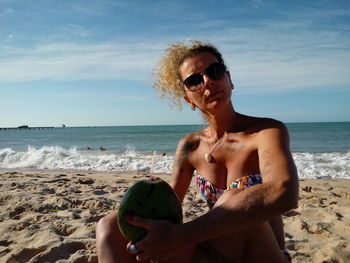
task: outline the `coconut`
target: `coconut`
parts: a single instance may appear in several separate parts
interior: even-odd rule
[[[135,216],[149,219],[168,220],[175,224],[179,224],[182,223],[183,217],[181,204],[176,194],[168,183],[159,178],[153,178],[151,179],[138,181],[129,188],[121,200],[118,210],[118,223],[121,234],[128,240],[135,242],[139,241],[146,236],[147,232],[145,228],[133,225],[127,222],[125,216]]]

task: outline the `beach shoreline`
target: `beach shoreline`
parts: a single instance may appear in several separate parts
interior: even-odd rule
[[[128,187],[138,180],[150,177],[149,173],[125,173],[66,170],[8,169],[0,169],[0,176],[0,262],[92,262],[97,262],[95,247],[95,226],[99,219],[108,213],[117,209],[119,201]],[[350,180],[344,179],[300,179],[300,196],[299,207],[284,214],[286,245],[293,258],[293,262],[350,262]],[[203,214],[207,211],[206,205],[200,197],[193,180],[184,201],[183,208],[185,222]],[[169,174],[154,174],[167,181],[171,180]]]

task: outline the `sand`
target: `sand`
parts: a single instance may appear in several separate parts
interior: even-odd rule
[[[110,211],[115,210],[125,190],[137,180],[144,179],[148,175],[136,174],[118,174],[104,173],[49,171],[6,171],[0,173],[0,262],[12,263],[19,262],[72,262],[76,263],[85,262],[97,262],[95,247],[95,226],[99,219]],[[350,262],[350,180],[337,180],[324,179],[320,180],[300,180],[300,197],[299,208],[288,212],[284,216],[286,243],[294,262],[318,262],[323,263]],[[193,183],[184,202],[184,210],[185,222],[208,211],[206,205],[199,196]],[[170,175],[157,175],[165,180],[169,180]]]

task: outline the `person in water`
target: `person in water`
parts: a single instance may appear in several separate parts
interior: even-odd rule
[[[100,263],[107,262],[171,262],[175,263],[252,262],[290,262],[290,257],[285,249],[283,225],[281,214],[296,207],[298,203],[298,180],[296,168],[290,151],[288,130],[283,123],[273,119],[248,116],[237,112],[234,107],[231,98],[234,87],[231,75],[218,49],[209,43],[194,41],[188,45],[181,43],[172,44],[165,52],[155,72],[156,80],[154,86],[163,98],[167,98],[181,107],[183,101],[194,110],[198,109],[208,124],[206,128],[187,135],[180,140],[175,154],[172,178],[170,184],[182,202],[193,177],[199,190],[210,209],[207,213],[191,221],[176,225],[168,221],[128,217],[129,223],[146,228],[148,232],[145,238],[135,244],[130,243],[122,237],[118,229],[116,212],[111,213],[100,220],[96,228],[97,255]]]

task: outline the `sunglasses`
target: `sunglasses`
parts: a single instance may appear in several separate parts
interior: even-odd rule
[[[217,80],[221,79],[226,71],[226,67],[223,63],[219,62],[215,62],[208,67],[204,70],[204,73],[196,73],[191,75],[184,80],[183,83],[190,91],[197,91],[201,88],[200,84],[204,82],[203,74],[204,76],[204,74],[210,78],[210,79]]]

